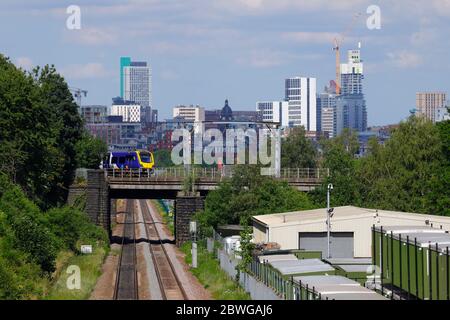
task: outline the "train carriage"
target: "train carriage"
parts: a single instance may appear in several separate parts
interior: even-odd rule
[[[108,153],[100,167],[103,169],[143,169],[153,171],[154,164],[154,158],[152,153],[148,151],[142,150],[135,151],[127,152],[119,151],[115,151]]]

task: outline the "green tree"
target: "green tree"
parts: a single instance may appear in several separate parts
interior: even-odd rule
[[[282,141],[281,156],[281,164],[283,168],[315,168],[317,155],[316,149],[312,143],[311,140],[306,137],[306,133],[303,127],[298,127],[292,129],[288,136]]]
[[[359,150],[359,145],[356,133],[346,129],[341,135],[333,139],[320,141],[323,152],[322,167],[329,169],[330,175],[312,194],[316,204],[322,207],[326,206],[326,200],[327,184],[332,183],[334,188],[332,194],[332,206],[353,205],[360,205],[359,184],[358,179],[356,176],[356,170],[358,163],[356,156]]]
[[[56,71],[54,67],[36,68],[31,74],[17,68],[4,56],[0,55],[0,171],[7,174],[11,179],[19,184],[30,198],[34,199],[42,208],[47,208],[52,205],[65,202],[68,187],[72,182],[76,165],[76,154],[75,145],[81,137],[82,123],[72,96],[65,81]]]
[[[393,132],[390,140],[386,142],[385,146],[373,146],[370,155],[366,158],[361,160],[361,164],[358,175],[362,182],[362,190],[363,200],[368,206],[386,209],[433,214],[448,214],[449,195],[448,190],[448,168],[445,163],[445,129],[441,129],[443,136],[436,125],[421,117],[411,117],[406,121],[401,123],[398,129]]]
[[[161,149],[153,152],[155,162],[155,166],[160,168],[169,167],[173,167],[174,165],[171,159],[171,151],[166,149]]]
[[[252,216],[279,212],[293,211],[314,208],[307,195],[292,188],[287,183],[274,180],[270,177],[260,175],[260,168],[256,166],[237,166],[231,179],[228,179],[220,183],[219,188],[209,193],[205,202],[205,210],[197,214],[197,219],[204,230],[215,228],[219,225],[224,224],[240,224],[244,226],[250,225]]]
[[[76,163],[79,168],[98,169],[101,162],[104,157],[108,151],[107,145],[101,140],[97,138],[92,136],[88,133],[84,132],[81,139],[77,142],[76,147]]]

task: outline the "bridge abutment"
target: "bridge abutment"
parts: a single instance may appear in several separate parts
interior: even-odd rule
[[[109,236],[111,237],[111,201],[109,193],[109,187],[104,174],[104,170],[88,170],[87,198],[86,205],[86,211],[88,215],[92,222],[103,227],[107,231]]]
[[[184,193],[180,192],[175,200],[175,233],[176,245],[180,246],[184,243],[190,240],[190,234],[189,232],[190,222],[195,213],[204,209],[204,198],[198,193],[194,195],[184,195]]]

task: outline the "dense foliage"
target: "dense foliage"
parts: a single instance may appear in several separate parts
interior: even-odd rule
[[[283,139],[282,143],[281,156],[281,166],[284,168],[316,168],[317,153],[315,147],[311,141],[311,140],[306,137],[304,128],[302,127],[291,128],[291,131],[287,137]]]
[[[450,165],[449,155],[450,137],[449,121],[443,122],[436,125],[422,118],[416,117],[411,117],[392,132],[391,138],[383,145],[378,144],[375,140],[370,141],[370,152],[368,156],[361,158],[356,158],[358,144],[354,133],[346,132],[341,136],[323,143],[323,166],[330,168],[331,177],[313,194],[318,205],[325,206],[326,183],[333,183],[332,206],[347,205],[353,205],[365,207],[440,215],[450,215]]]
[[[313,206],[307,195],[292,188],[287,183],[274,180],[270,177],[260,175],[260,168],[256,166],[246,166],[242,165],[236,167],[232,177],[220,183],[219,188],[209,193],[205,202],[205,210],[197,214],[197,218],[204,230],[224,224],[236,224],[249,225],[251,216],[277,212],[293,211],[312,208]]]
[[[46,287],[56,267],[56,260],[58,253],[67,250],[78,252],[81,243],[90,243],[95,247],[104,246],[109,242],[105,231],[89,222],[85,214],[73,208],[68,207],[51,209],[47,212],[43,212],[27,198],[20,188],[9,182],[7,177],[3,175],[0,179],[0,299],[15,299],[36,298],[45,295]]]
[[[17,68],[6,58],[0,55],[0,299],[18,299],[39,298],[45,296],[57,269],[58,256],[67,251],[77,254],[81,243],[92,244],[94,248],[108,245],[107,235],[102,229],[92,224],[84,213],[75,208],[61,207],[65,202],[68,188],[73,181],[75,169],[79,166],[91,167],[100,162],[100,155],[104,150],[104,146],[83,132],[83,124],[67,84],[52,65],[38,68],[29,73]]]
[[[79,168],[98,169],[101,162],[104,157],[108,152],[108,148],[105,142],[84,132],[81,139],[77,142],[75,146],[76,152],[76,162]]]
[[[17,68],[6,58],[0,54],[0,172],[7,174],[15,183],[19,184],[29,197],[33,199],[41,208],[46,209],[54,205],[64,203],[68,188],[74,177],[74,172],[77,166],[86,164],[99,163],[100,159],[95,141],[83,134],[83,124],[72,95],[63,77],[59,75],[53,66],[38,67],[29,73]],[[83,148],[84,144],[94,149]],[[83,144],[83,138],[88,140]]]

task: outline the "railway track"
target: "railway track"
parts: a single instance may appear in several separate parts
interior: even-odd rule
[[[114,300],[138,300],[138,291],[137,272],[136,267],[137,263],[136,252],[135,218],[134,211],[134,200],[128,200],[125,215],[124,231],[123,231],[121,251],[116,276],[116,281],[114,293]]]
[[[169,257],[158,230],[155,225],[155,222],[150,212],[147,202],[144,200],[140,200],[141,208],[144,220],[146,233],[147,237],[150,241],[149,246],[158,281],[159,286],[163,300],[188,300],[187,295],[179,279],[176,274],[174,267]]]

